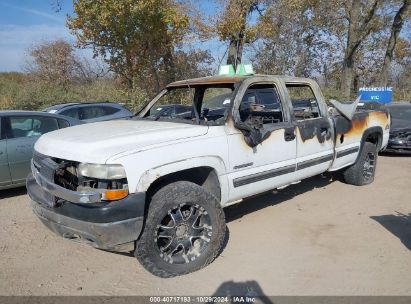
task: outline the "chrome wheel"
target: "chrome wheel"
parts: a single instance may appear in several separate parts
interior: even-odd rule
[[[370,180],[373,178],[375,169],[375,163],[376,159],[375,158],[375,154],[371,152],[369,152],[366,156],[363,167],[363,176],[366,180]]]
[[[196,204],[182,204],[172,209],[170,209],[157,227],[154,239],[158,249],[160,257],[170,264],[185,264],[198,258],[205,250],[209,244],[212,233],[212,228],[210,216],[204,208]]]

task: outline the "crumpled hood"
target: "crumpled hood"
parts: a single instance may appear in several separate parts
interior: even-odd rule
[[[45,134],[35,143],[35,150],[40,153],[49,156],[69,160],[91,163],[104,163],[111,157],[124,152],[136,151],[149,148],[152,146],[187,138],[200,136],[206,134],[208,130],[208,126],[203,126],[179,123],[154,121],[132,120],[115,120],[81,125],[59,130]]]

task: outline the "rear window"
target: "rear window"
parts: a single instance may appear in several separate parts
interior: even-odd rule
[[[116,113],[120,111],[120,109],[113,107],[108,106],[104,106],[102,107],[105,113],[105,115],[111,115]]]
[[[301,84],[287,83],[286,85],[292,104],[295,118],[298,120],[303,120],[316,118],[321,117],[321,115],[318,103],[314,93],[311,88],[308,84]]]
[[[66,128],[70,126],[69,122],[63,119],[58,119],[58,124],[60,129]]]

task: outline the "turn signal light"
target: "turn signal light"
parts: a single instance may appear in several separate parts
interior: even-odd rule
[[[103,193],[102,194],[102,200],[110,201],[119,200],[124,198],[128,196],[129,192],[128,189],[114,189],[112,190],[108,190]]]

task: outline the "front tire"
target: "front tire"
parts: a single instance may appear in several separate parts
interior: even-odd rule
[[[170,184],[159,190],[152,198],[149,207],[143,232],[136,244],[135,256],[146,270],[159,277],[171,277],[186,274],[202,268],[211,263],[218,254],[222,246],[226,228],[224,214],[219,202],[214,196],[199,185],[189,182],[182,181]]]
[[[374,180],[378,154],[376,145],[369,142],[365,142],[359,155],[356,162],[351,166],[346,169],[343,173],[344,181],[349,184],[360,186],[366,185],[372,183]]]

